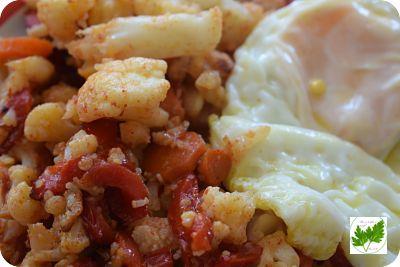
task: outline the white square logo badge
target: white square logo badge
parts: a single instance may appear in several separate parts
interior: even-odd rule
[[[350,217],[350,254],[387,254],[387,217]]]

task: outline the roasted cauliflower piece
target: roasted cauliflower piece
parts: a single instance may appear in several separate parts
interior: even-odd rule
[[[201,11],[200,6],[196,4],[186,0],[162,0],[164,1],[156,0],[135,0],[134,3],[135,14],[140,15],[160,15],[168,13],[196,13]]]
[[[102,118],[113,118],[123,120],[132,120],[149,124],[165,124],[168,118],[167,113],[159,108],[160,102],[165,98],[170,85],[165,76],[167,65],[165,61],[152,59],[140,58],[130,58],[122,61],[118,60],[102,64],[96,65],[97,72],[90,76],[78,93],[77,108],[79,119],[84,122],[88,122]]]
[[[134,3],[137,1],[127,0],[96,0],[96,3],[89,13],[88,24],[90,25],[94,25],[102,23],[107,22],[112,19],[118,17],[124,17],[133,15],[134,9]]]
[[[86,24],[86,20],[88,15],[88,11],[94,7],[96,0],[41,0],[37,3],[38,17],[39,19],[46,27],[50,36],[55,40],[58,46],[62,47],[66,43],[74,39],[76,31],[81,27],[82,29]]]
[[[250,194],[238,192],[228,193],[221,192],[218,187],[207,187],[203,195],[203,201],[201,207],[212,220],[220,222],[228,226],[229,231],[223,240],[238,245],[242,244],[247,241],[246,230],[247,225],[254,214],[255,210],[255,205]]]
[[[72,42],[67,46],[70,53],[77,59],[84,61],[86,64],[84,68],[90,68],[90,64],[99,63],[103,58],[125,59],[129,57],[170,58],[182,56],[199,55],[205,54],[215,49],[221,38],[222,26],[222,15],[219,8],[213,8],[208,11],[201,12],[197,14],[169,14],[158,16],[139,16],[123,18],[118,18],[106,23],[90,27],[80,32],[84,38]]]
[[[24,133],[26,138],[31,141],[40,142],[59,142],[68,140],[73,134],[79,130],[78,126],[73,124],[70,120],[62,119],[65,112],[65,104],[59,102],[57,103],[45,103],[35,107],[28,115],[25,122]]]

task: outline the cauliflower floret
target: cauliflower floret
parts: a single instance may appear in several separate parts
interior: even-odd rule
[[[81,156],[86,155],[93,153],[97,150],[98,144],[96,136],[92,134],[88,134],[83,130],[81,130],[75,134],[69,141],[66,146],[64,153],[64,159],[69,160],[73,159],[78,158]]]
[[[219,221],[229,226],[229,234],[224,238],[227,242],[239,245],[247,241],[246,228],[255,211],[255,206],[252,198],[249,194],[236,192],[231,193],[227,192],[220,192],[218,187],[208,187],[203,194],[203,202],[201,206],[208,216],[215,221]]]
[[[90,242],[88,236],[87,236],[81,220],[79,218],[73,225],[71,229],[67,232],[62,232],[61,234],[61,238],[60,247],[62,252],[72,254],[77,254],[84,250],[84,249],[90,245]]]
[[[58,46],[63,46],[63,44],[74,39],[76,31],[79,29],[79,25],[84,26],[88,11],[95,5],[95,0],[40,0],[37,4],[38,16],[39,20],[46,26],[50,36],[59,42]]]
[[[5,81],[3,87],[2,94],[7,94],[11,95],[16,93],[20,91],[25,88],[32,88],[33,85],[40,85],[44,84],[50,80],[54,73],[55,69],[52,63],[46,59],[42,57],[36,56],[33,56],[11,61],[6,64],[9,75]],[[1,99],[6,99],[6,97],[2,95]]]
[[[219,45],[219,49],[226,51],[233,51],[243,44],[248,35],[250,34],[253,29],[262,18],[264,14],[263,9],[261,6],[251,3],[240,3],[236,1],[230,0],[221,0],[221,8],[223,12],[223,34],[222,39]]]
[[[65,104],[61,103],[46,103],[35,107],[28,115],[26,119],[25,124],[24,133],[27,139],[31,141],[42,142],[59,142],[68,140],[73,134],[79,130],[79,127],[73,124],[71,121],[63,119],[62,118],[65,112]]]
[[[77,93],[77,89],[68,85],[61,83],[56,85],[55,85],[46,90],[42,93],[43,102],[60,102],[67,103],[69,99],[70,99]]]
[[[138,244],[140,252],[145,254],[156,250],[165,247],[175,247],[176,241],[173,234],[167,218],[147,217],[139,222],[134,229],[132,233],[132,236],[136,243]]]
[[[218,7],[209,10],[195,14],[169,14],[157,16],[138,16],[123,18],[117,18],[106,23],[93,26],[88,28],[80,33],[84,36],[82,39],[71,42],[67,47],[71,55],[80,60],[86,63],[80,71],[81,75],[90,73],[91,66],[95,63],[101,62],[103,58],[123,59],[131,57],[166,58],[170,58],[183,56],[202,55],[215,49],[220,40],[222,31],[222,14]]]
[[[11,189],[7,196],[7,205],[11,216],[17,221],[21,224],[24,225],[35,223],[42,219],[46,217],[46,213],[43,207],[39,201],[34,200],[30,198],[31,188],[26,182],[22,182],[17,185],[11,188]]]
[[[112,19],[118,17],[124,17],[128,16],[133,15],[134,7],[134,3],[137,1],[127,0],[96,0],[96,3],[89,13],[89,17],[88,21],[89,25],[93,25],[102,23],[107,22]]]
[[[8,170],[9,177],[13,184],[14,185],[16,185],[22,182],[26,182],[27,184],[31,184],[31,182],[37,178],[37,173],[35,169],[27,166],[21,165],[12,165]]]
[[[170,85],[165,76],[167,65],[165,61],[152,59],[138,58],[131,58],[121,61],[117,60],[102,64],[96,65],[97,72],[90,76],[78,93],[77,109],[80,121],[88,122],[102,118],[113,118],[125,120],[133,120],[142,122],[153,125],[166,122],[167,118],[167,114],[159,108],[160,102],[165,98]]]
[[[48,250],[52,249],[56,247],[59,241],[59,239],[55,232],[46,228],[42,223],[35,223],[37,224],[32,224],[28,226],[28,234],[29,242],[31,249],[36,251],[43,250]]]
[[[135,14],[142,15],[160,15],[170,13],[196,13],[200,11],[200,7],[195,4],[189,2],[191,1],[183,0],[165,0],[161,1],[157,0],[135,0],[134,2],[135,10]]]
[[[278,231],[273,234],[266,236],[257,243],[263,247],[263,251],[258,267],[270,266],[274,266],[291,267],[300,265],[300,261],[299,257],[294,249],[286,242],[285,235],[282,231]]]
[[[121,138],[124,143],[129,144],[133,147],[137,147],[139,145],[147,145],[150,141],[150,129],[142,124],[132,121],[126,121],[128,122],[121,123],[120,126]]]

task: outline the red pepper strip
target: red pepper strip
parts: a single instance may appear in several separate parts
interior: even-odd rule
[[[157,250],[145,255],[145,261],[146,267],[173,267],[173,258],[170,249],[166,248],[162,248],[162,249]]]
[[[11,96],[10,97],[6,106],[10,109],[12,108],[15,111],[17,123],[17,126],[11,128],[7,137],[4,142],[0,146],[0,154],[4,154],[18,141],[22,138],[24,129],[24,123],[26,118],[32,107],[33,99],[29,90],[25,89]]]
[[[139,267],[144,266],[144,262],[142,257],[136,244],[132,238],[128,235],[124,233],[117,233],[115,240],[115,242],[118,246],[117,255],[112,255],[117,257],[118,258],[122,259],[122,266],[127,267]]]
[[[205,215],[198,213],[199,198],[197,178],[193,175],[188,175],[187,177],[178,181],[176,189],[172,192],[172,198],[168,212],[168,218],[173,231],[177,237],[183,253],[183,259],[187,267],[191,265],[192,249],[205,252],[211,250],[211,244],[212,238],[211,223],[210,219]],[[188,211],[192,211],[196,213],[195,220],[191,229],[186,228],[182,224],[181,215]]]
[[[95,121],[88,123],[83,124],[83,129],[89,134],[95,135],[97,140],[99,144],[99,148],[97,150],[98,157],[106,160],[108,156],[109,149],[120,147],[126,155],[127,145],[123,144],[119,137],[119,122],[114,120],[108,119],[100,119]],[[125,160],[122,165],[133,171],[134,171],[137,166],[133,161]]]
[[[197,213],[193,223],[191,236],[192,240],[191,245],[191,250],[194,251],[208,251],[212,250],[211,243],[213,236],[211,229],[212,227],[212,223],[210,219],[206,216],[204,215],[205,214]]]
[[[258,263],[260,259],[263,250],[262,247],[252,243],[247,243],[237,247],[233,249],[227,250],[231,253],[228,255],[223,255],[222,252],[214,267],[245,267],[254,265]]]
[[[82,214],[82,216],[85,228],[91,240],[96,243],[103,245],[112,244],[114,237],[114,233],[112,228],[104,217],[102,205],[98,202],[91,198],[85,198],[83,204],[84,208]]]
[[[173,183],[181,177],[190,174],[196,169],[197,163],[200,158],[206,151],[206,146],[204,141],[200,135],[194,132],[184,132],[178,137],[178,141],[183,145],[179,147],[175,147],[164,145],[152,144],[145,149],[142,166],[145,171],[154,174],[161,174],[163,181],[167,183]]]
[[[81,182],[88,185],[95,185],[114,188],[119,190],[124,203],[128,209],[123,212],[129,213],[133,220],[142,218],[148,214],[148,204],[137,208],[132,208],[132,200],[143,200],[148,197],[148,191],[140,175],[131,171],[125,167],[118,164],[108,163],[103,161],[94,166],[82,177]]]
[[[59,195],[64,193],[66,184],[72,181],[74,177],[80,178],[85,172],[79,169],[78,165],[80,158],[75,159],[60,163],[46,168],[43,174],[42,173],[34,184],[32,191],[31,197],[37,199],[41,199],[46,191],[49,190],[55,195]]]
[[[101,119],[88,123],[83,124],[83,129],[89,134],[95,135],[100,146],[107,149],[114,147],[118,147],[120,145],[119,138],[119,125],[118,121],[113,120],[109,119]]]

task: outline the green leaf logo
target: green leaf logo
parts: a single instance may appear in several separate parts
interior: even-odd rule
[[[374,224],[372,228],[369,226],[366,230],[362,230],[358,225],[354,233],[355,235],[356,236],[352,237],[352,242],[353,246],[358,247],[362,247],[365,252],[367,252],[372,242],[379,243],[381,242],[384,237],[384,222],[385,221],[381,220],[380,221],[375,224]]]

